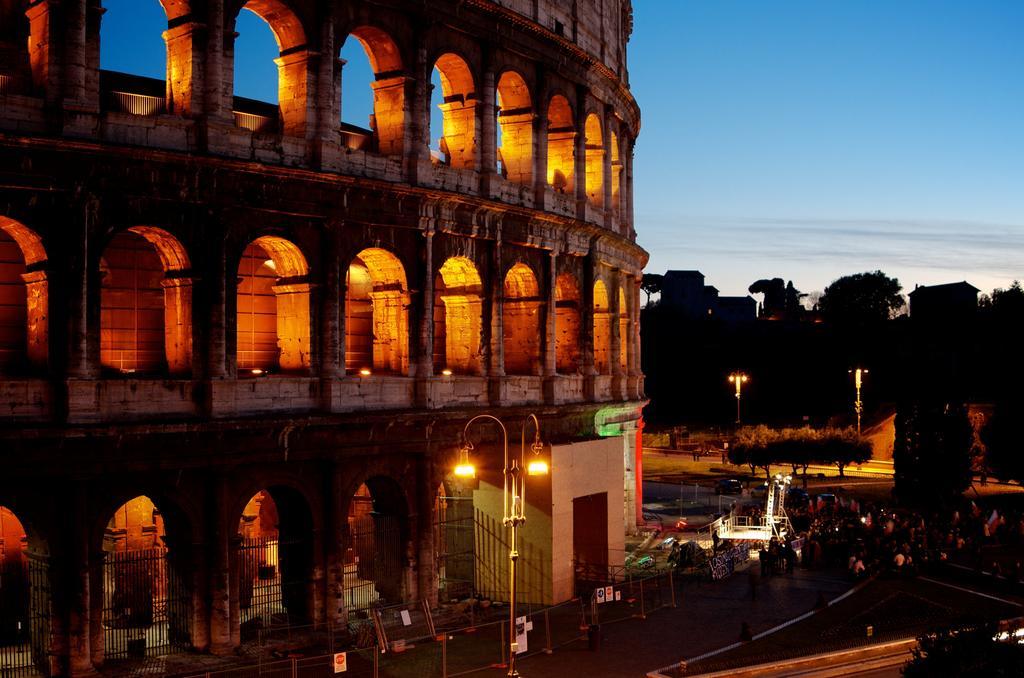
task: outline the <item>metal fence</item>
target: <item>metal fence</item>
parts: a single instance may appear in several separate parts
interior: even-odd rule
[[[48,675],[49,610],[50,594],[47,557],[22,551],[20,558],[0,561],[0,676],[12,677]]]

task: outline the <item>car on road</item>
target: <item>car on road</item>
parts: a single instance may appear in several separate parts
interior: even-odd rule
[[[721,479],[717,481],[715,488],[715,493],[721,495],[738,495],[742,493],[742,485],[739,480],[733,479]]]

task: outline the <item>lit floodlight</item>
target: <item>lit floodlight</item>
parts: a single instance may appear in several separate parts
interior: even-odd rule
[[[549,467],[546,461],[537,459],[529,462],[527,468],[528,475],[535,476],[544,476],[549,474]]]
[[[446,377],[450,377],[453,373],[451,369],[447,369],[442,370],[441,374]]]
[[[465,463],[467,464],[459,464],[454,467],[454,475],[461,478],[476,478],[476,468],[471,464]]]
[[[359,370],[359,372],[360,376],[367,377],[372,375],[372,371],[368,368],[363,368]]]

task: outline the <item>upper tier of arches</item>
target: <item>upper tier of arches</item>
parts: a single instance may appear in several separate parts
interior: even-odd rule
[[[166,77],[162,80],[100,69],[107,42],[119,42],[118,35],[104,33],[104,26],[134,5],[113,0],[75,0],[68,2],[6,0],[0,7],[0,94],[28,96],[13,103],[31,109],[33,97],[48,107],[74,107],[80,128],[73,133],[109,141],[202,152],[388,180],[479,196],[589,221],[632,239],[632,148],[639,123],[638,110],[620,75],[589,58],[565,59],[572,43],[554,31],[556,8],[541,9],[536,20],[550,30],[545,43],[511,51],[499,46],[507,37],[487,41],[481,17],[504,9],[479,2],[476,10],[452,19],[469,30],[457,31],[445,21],[421,27],[411,13],[355,3],[335,4],[326,22],[312,3],[301,0],[137,0],[161,7],[167,24],[153,27],[165,44]],[[246,65],[237,60],[235,47],[244,12],[260,17],[274,41],[261,56],[277,75],[265,102],[239,96],[239,82]],[[350,120],[345,111],[363,111],[340,97],[348,73],[340,50],[354,41],[370,63],[368,81],[358,91],[368,114]],[[29,124],[6,103],[0,107],[0,126],[51,132],[42,117]],[[440,91],[432,91],[431,73],[437,72]],[[83,115],[104,117],[103,124],[89,122]],[[258,28],[247,22],[241,37]],[[207,39],[223,30],[224,42]]]

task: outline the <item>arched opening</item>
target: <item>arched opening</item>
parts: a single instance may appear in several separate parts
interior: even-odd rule
[[[530,267],[522,263],[517,263],[507,272],[504,283],[503,324],[504,358],[505,372],[511,375],[535,375],[540,373],[540,335],[539,312],[541,301],[536,277]]]
[[[403,492],[398,483],[388,477],[374,476],[358,487],[351,500],[348,517],[348,544],[344,560],[344,594],[345,606],[351,619],[367,618],[369,609],[378,605],[390,605],[404,602],[408,593],[408,553],[412,550],[409,541],[408,506]]]
[[[239,374],[260,375],[275,371],[304,371],[310,367],[310,287],[306,260],[296,245],[281,237],[263,236],[250,243],[242,254],[238,269],[237,310],[237,365]]]
[[[447,53],[439,57],[435,63],[431,97],[431,111],[440,111],[440,128],[435,120],[431,120],[431,130],[432,156],[434,161],[459,169],[475,169],[478,133],[477,98],[472,74],[464,60],[455,54]]]
[[[20,223],[0,217],[0,373],[9,374],[38,371],[46,367],[48,347],[48,284],[46,270],[46,254],[38,236]]]
[[[621,158],[618,137],[614,132],[610,132],[611,161],[611,178],[612,182],[611,191],[611,208],[616,219],[620,218],[621,210],[621,199],[620,195],[622,180],[622,176],[624,167]]]
[[[25,0],[1,0],[0,5],[0,96],[7,94],[22,94],[31,91],[32,67],[29,48],[31,31],[31,26],[26,13],[29,3]]]
[[[308,623],[314,603],[315,589],[312,579],[314,564],[313,523],[309,505],[297,490],[283,486],[272,486],[253,495],[244,508],[238,526],[238,607],[242,641],[253,639],[263,627]]]
[[[0,675],[7,676],[36,675],[50,675],[50,593],[48,559],[39,549],[32,546],[23,525],[13,511],[0,504]]]
[[[619,366],[625,371],[628,365],[628,347],[630,332],[630,317],[626,294],[623,287],[619,286],[619,313],[618,317],[619,329]]]
[[[364,26],[355,29],[349,35],[356,40],[346,40],[341,51],[342,60],[346,62],[341,84],[343,133],[347,130],[354,136],[345,140],[350,147],[363,147],[357,138],[367,131],[361,126],[368,123],[373,142],[370,149],[385,155],[400,155],[404,153],[405,116],[405,80],[401,57],[397,46],[388,34],[376,27]],[[372,90],[372,101],[367,102],[366,82]]]
[[[438,486],[434,507],[434,541],[437,552],[438,598],[441,603],[464,600],[472,597],[476,591],[476,525],[473,498],[473,489],[450,477]]]
[[[100,358],[102,367],[122,374],[187,373],[191,365],[191,280],[187,274],[190,264],[184,249],[174,237],[161,229],[150,227],[133,227],[114,236],[105,249],[100,263],[101,275],[101,307]]]
[[[559,374],[578,374],[581,364],[580,341],[580,311],[581,295],[576,279],[571,273],[561,273],[556,279],[556,369]]]
[[[166,84],[167,73],[170,65],[163,33],[168,30],[168,16],[159,0],[103,0],[103,13],[100,19],[100,48],[99,55],[100,69],[101,105],[105,110],[136,115],[155,115],[165,111],[168,92]]]
[[[529,88],[521,76],[513,71],[506,71],[501,76],[496,86],[498,111],[497,142],[499,169],[501,176],[514,183],[525,185],[533,185],[533,109]]]
[[[568,101],[564,96],[556,95],[551,98],[548,108],[547,182],[556,192],[574,194],[575,130],[572,111]]]
[[[610,374],[611,370],[610,353],[611,342],[610,329],[611,318],[608,292],[603,280],[597,280],[594,285],[593,304],[593,330],[594,352],[594,365],[598,374]]]
[[[465,257],[452,257],[445,261],[435,278],[434,323],[434,374],[440,374],[447,369],[456,374],[482,374],[482,283],[479,273],[471,260]]]
[[[603,140],[601,119],[595,114],[591,114],[586,117],[585,134],[586,192],[589,203],[596,207],[604,207],[604,158],[605,154]]]
[[[346,339],[346,367],[348,372],[355,373],[365,370],[404,375],[408,370],[409,343],[408,320],[409,294],[404,267],[394,254],[379,248],[369,248],[360,252],[349,266],[346,282],[345,317]]]
[[[183,538],[169,539],[165,529],[164,516],[149,497],[137,496],[119,507],[111,516],[103,533],[102,606],[104,660],[131,660],[189,650],[191,645],[192,619],[192,597],[188,579],[184,574],[190,571],[189,540]],[[180,530],[182,520],[173,528]]]
[[[245,69],[233,68],[233,83],[235,96],[233,104],[236,125],[257,133],[270,133],[280,131],[289,136],[301,137],[305,136],[309,106],[310,74],[305,32],[299,19],[283,0],[248,0],[235,18],[234,27],[238,36],[230,48],[233,64],[244,63]],[[275,59],[265,59],[268,53],[277,55]]]

